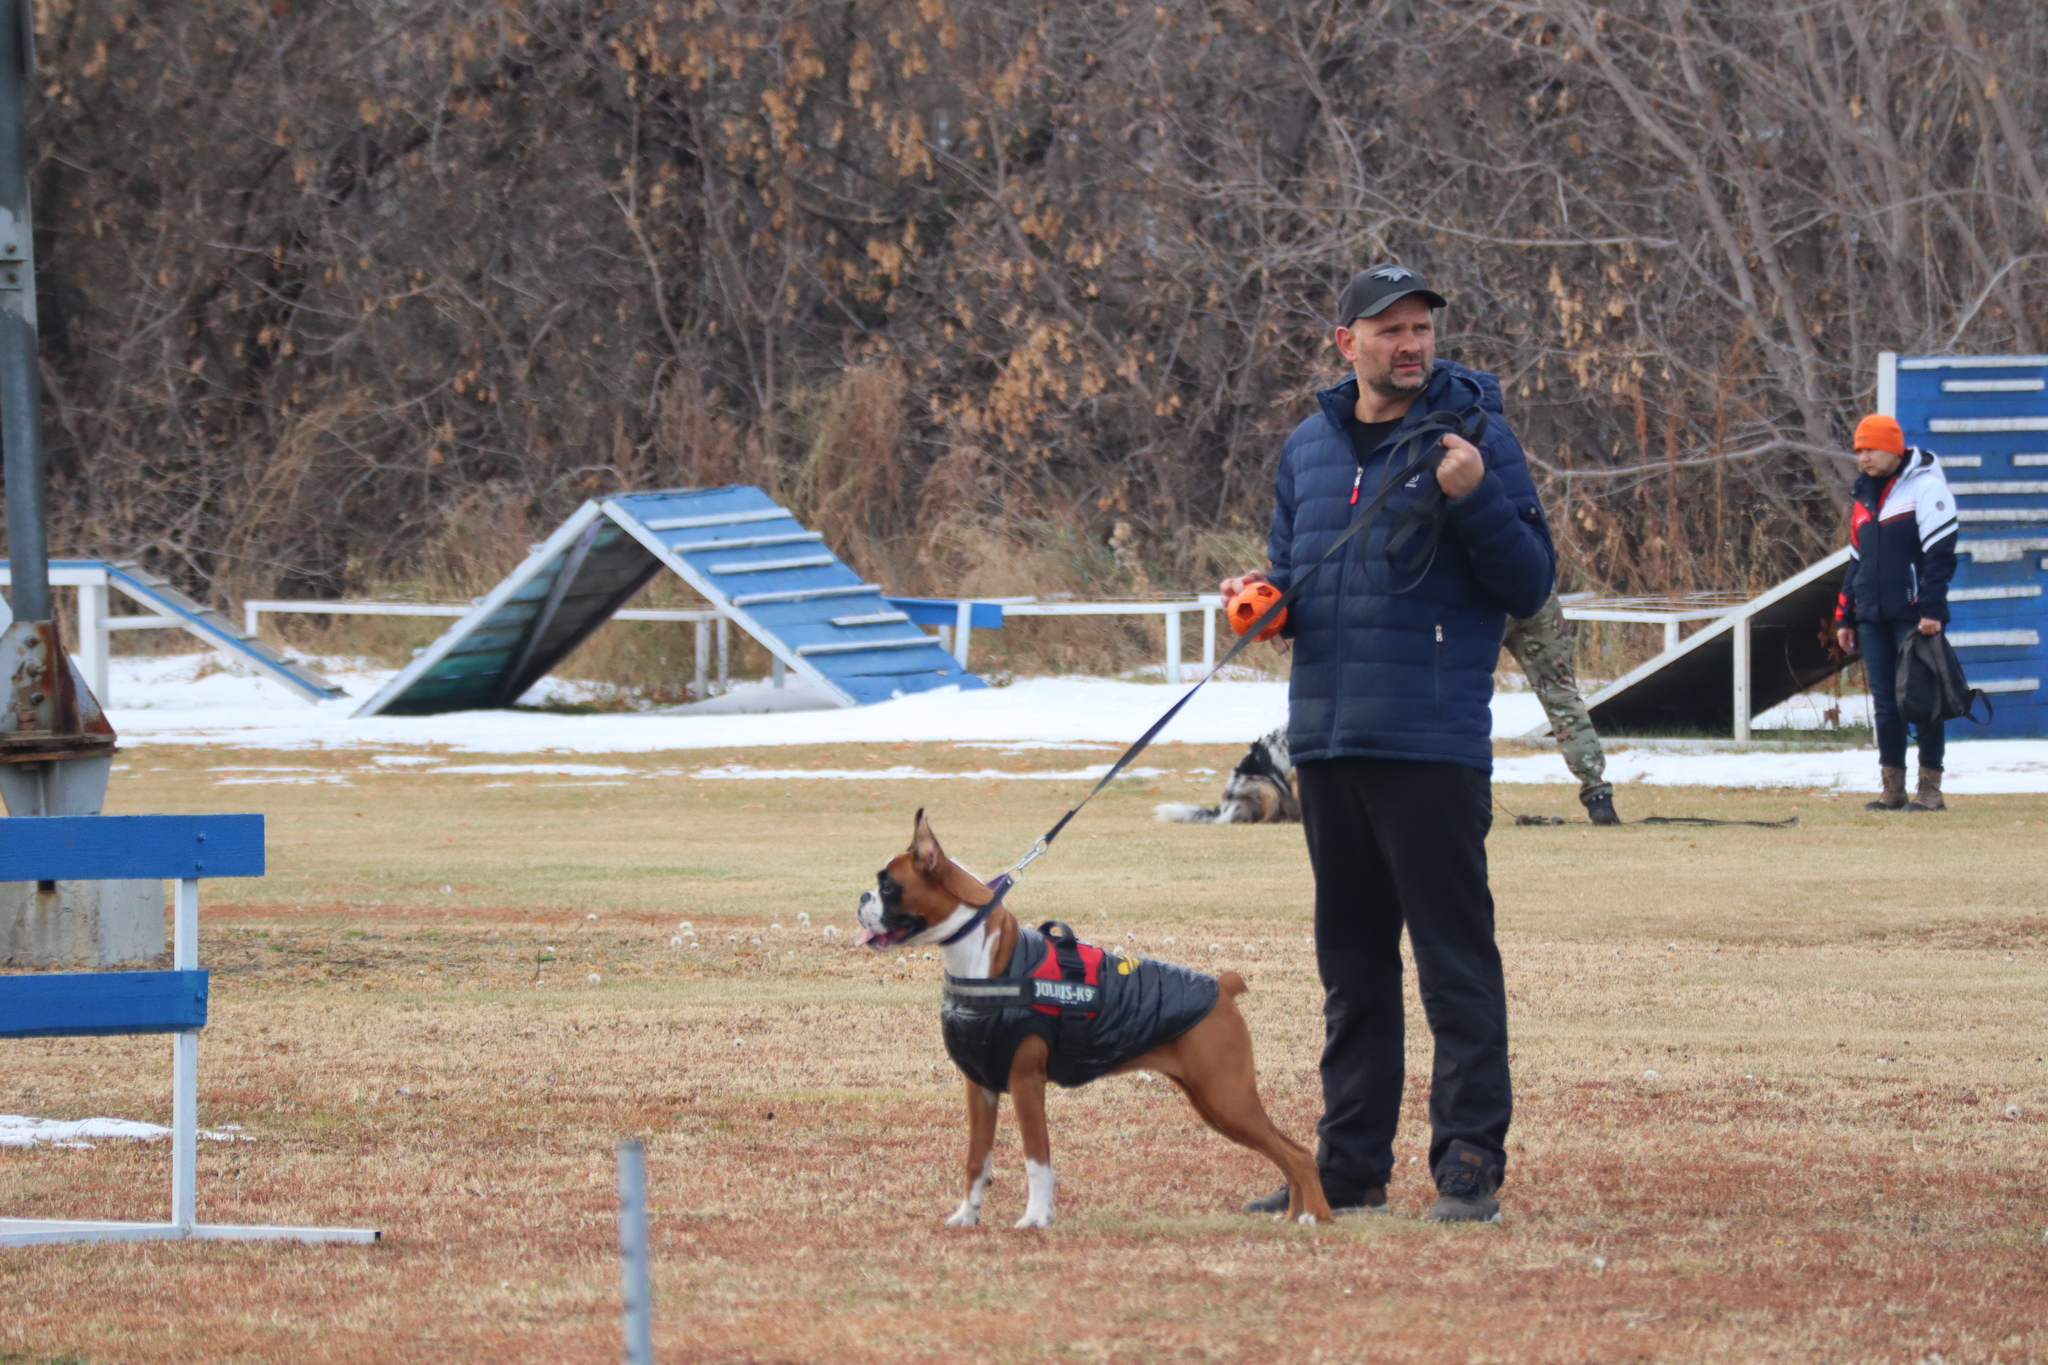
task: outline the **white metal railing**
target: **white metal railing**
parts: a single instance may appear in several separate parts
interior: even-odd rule
[[[1034,616],[1043,617],[1101,615],[1135,616],[1160,615],[1164,624],[1163,676],[1169,683],[1188,680],[1188,669],[1183,660],[1183,615],[1188,612],[1202,613],[1202,652],[1199,672],[1204,675],[1215,664],[1217,636],[1217,614],[1224,604],[1220,594],[1201,594],[1187,599],[1160,601],[1044,602],[1031,599],[977,599],[999,602],[1006,616]],[[965,665],[966,649],[964,642],[955,655]]]
[[[1707,591],[1625,597],[1604,597],[1591,592],[1559,595],[1565,619],[1663,625],[1665,652],[1677,647],[1680,641],[1680,627],[1683,622],[1717,620],[1738,609],[1748,598],[1748,594]]]
[[[1163,674],[1169,682],[1189,680],[1192,671],[1184,659],[1183,616],[1190,611],[1202,613],[1202,651],[1199,669],[1205,674],[1216,658],[1217,618],[1223,604],[1220,594],[1199,594],[1190,598],[1156,601],[1045,602],[1027,598],[960,599],[960,620],[955,626],[937,626],[938,642],[966,666],[973,627],[967,623],[971,607],[978,603],[1000,605],[1006,616],[1160,616],[1164,624]],[[473,609],[471,604],[261,599],[244,603],[245,628],[256,635],[264,614],[281,614],[461,617]],[[701,696],[707,680],[711,625],[715,621],[717,676],[721,688],[729,682],[728,619],[715,609],[628,609],[616,611],[610,619],[689,622],[697,624],[695,676]],[[779,659],[773,663],[774,686],[783,686],[785,669]]]

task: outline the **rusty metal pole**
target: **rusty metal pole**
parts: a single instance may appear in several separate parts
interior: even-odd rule
[[[5,472],[12,621],[0,634],[0,798],[11,815],[97,814],[101,808],[117,737],[64,651],[51,604],[42,456],[32,219],[26,170],[23,100],[32,68],[32,0],[0,0],[0,444]]]
[[[32,64],[32,0],[0,0],[0,441],[4,454],[12,613],[16,622],[52,622],[42,451],[40,447],[40,398],[32,220],[26,171],[23,98]]]

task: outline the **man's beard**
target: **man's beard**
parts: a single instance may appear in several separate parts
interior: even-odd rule
[[[1386,372],[1369,378],[1366,382],[1373,392],[1383,398],[1391,399],[1413,396],[1420,393],[1426,388],[1431,372],[1431,366],[1425,364],[1421,373],[1412,384],[1404,384],[1395,378],[1391,368]]]

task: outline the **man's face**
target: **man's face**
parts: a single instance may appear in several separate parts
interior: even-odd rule
[[[1400,298],[1376,316],[1358,318],[1349,326],[1336,329],[1337,345],[1363,385],[1384,398],[1414,397],[1425,389],[1432,373],[1434,337],[1431,309],[1422,298],[1412,295]]]
[[[1873,478],[1885,478],[1895,472],[1903,460],[1903,456],[1889,451],[1865,448],[1855,450],[1855,459],[1861,472]]]

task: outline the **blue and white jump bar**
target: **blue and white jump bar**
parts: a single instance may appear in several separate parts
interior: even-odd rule
[[[196,1215],[197,1045],[207,1017],[208,974],[198,966],[198,890],[201,877],[262,876],[265,864],[263,816],[255,814],[13,817],[0,820],[0,881],[166,879],[176,881],[172,971],[0,975],[0,1038],[172,1033],[173,1039],[172,1198],[167,1222],[0,1218],[0,1247],[81,1242],[181,1240],[288,1240],[313,1243],[365,1243],[379,1240],[379,1230],[198,1223]]]

